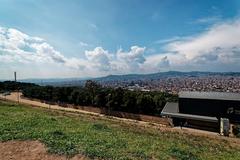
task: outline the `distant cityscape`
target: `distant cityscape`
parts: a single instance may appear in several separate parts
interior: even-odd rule
[[[161,91],[176,94],[180,91],[208,91],[227,92],[231,92],[240,93],[240,76],[223,76],[219,75],[218,76],[214,76],[192,77],[175,77],[165,78],[154,80],[139,80],[130,82],[126,81],[118,81],[104,82],[103,85],[109,87],[122,87],[131,90],[152,91]]]
[[[180,91],[208,91],[225,92],[229,92],[240,93],[240,73],[236,72],[184,72],[170,71],[168,72],[162,72],[151,74],[139,74],[117,75],[110,75],[105,77],[95,78],[89,78],[89,79],[97,82],[103,86],[115,88],[120,87],[130,90],[147,91],[159,91],[171,93],[176,94]],[[87,79],[73,78],[67,79],[32,79],[22,80],[22,82],[28,82],[35,83],[41,85],[66,86],[84,86]]]

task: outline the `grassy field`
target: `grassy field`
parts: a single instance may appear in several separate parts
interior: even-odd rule
[[[141,127],[133,126],[100,118],[96,118],[84,115],[80,115],[76,116],[72,115],[66,115],[46,110],[20,105],[15,105],[10,103],[0,102],[0,141],[17,140],[38,140],[44,143],[47,147],[49,152],[71,156],[79,153],[85,155],[90,158],[109,159],[165,159],[198,160],[202,159],[204,160],[211,159],[213,160],[220,159],[224,160],[229,159],[235,160],[240,159],[240,147],[231,145],[225,140],[219,140],[211,138],[206,138],[198,136],[190,136],[186,134],[174,133],[175,132],[160,131],[156,129],[145,129]]]

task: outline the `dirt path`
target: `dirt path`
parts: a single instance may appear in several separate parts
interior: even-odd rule
[[[88,160],[84,156],[78,155],[72,158],[68,158],[64,156],[54,155],[56,154],[51,154],[47,153],[47,149],[46,148],[43,144],[38,141],[10,141],[6,142],[0,143],[0,159],[3,160],[68,160],[66,159],[73,160]]]
[[[53,109],[58,110],[63,110],[73,112],[78,112],[87,114],[96,115],[100,115],[100,114],[92,112],[90,112],[82,110],[70,108],[65,108],[58,105],[51,105],[44,103],[42,103],[40,102],[27,99],[21,97],[21,95],[23,94],[19,93],[19,96],[17,92],[12,92],[14,93],[10,93],[12,94],[5,97],[1,95],[0,94],[0,98],[5,99],[6,97],[6,99],[11,101],[18,102],[18,95],[19,97],[19,102],[23,104],[33,105],[36,106],[40,107]]]

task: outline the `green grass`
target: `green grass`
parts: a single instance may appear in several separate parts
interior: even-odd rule
[[[235,160],[240,159],[240,148],[235,146],[230,145],[228,141],[219,140],[211,138],[208,139],[200,136],[189,136],[188,134],[184,134],[169,132],[163,132],[156,129],[138,127],[129,125],[98,117],[96,118],[84,115],[65,115],[62,113],[52,112],[48,110],[33,108],[27,106],[10,104],[11,103],[0,102],[0,141],[17,140],[38,140],[44,143],[47,147],[49,152],[59,154],[70,156],[77,154],[82,154],[90,158],[109,159],[159,159],[204,160],[211,159],[213,160],[220,159],[224,160],[229,159]]]

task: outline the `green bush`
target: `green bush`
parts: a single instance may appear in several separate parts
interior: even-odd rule
[[[233,134],[240,138],[240,125],[235,125],[233,128]]]

